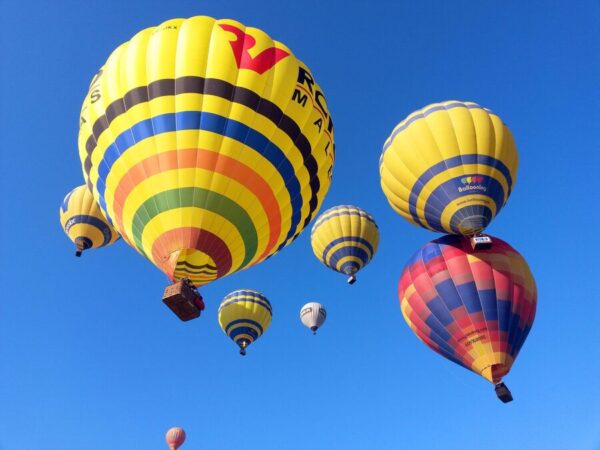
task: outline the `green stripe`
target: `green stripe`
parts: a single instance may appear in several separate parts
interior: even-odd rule
[[[244,267],[252,260],[256,253],[258,245],[258,238],[256,229],[250,217],[241,206],[224,195],[205,189],[194,187],[188,187],[164,191],[149,198],[137,209],[133,219],[133,236],[136,247],[147,257],[142,244],[142,236],[146,225],[155,217],[164,212],[178,208],[193,207],[204,209],[221,216],[234,225],[243,239],[245,250],[245,257],[238,269]]]

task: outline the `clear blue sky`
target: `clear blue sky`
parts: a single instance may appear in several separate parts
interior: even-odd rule
[[[598,1],[430,1],[416,2],[252,1],[5,1],[0,18],[0,183],[2,195],[0,262],[0,449],[39,450],[164,449],[164,432],[173,425],[185,426],[189,437],[184,449],[238,450],[491,449],[600,449],[600,303],[597,224],[600,219],[598,192],[600,161],[600,5]],[[312,70],[326,94],[335,123],[337,159],[325,208],[342,203],[358,204],[376,216],[382,233],[380,252],[352,287],[341,276],[321,266],[311,253],[308,232],[274,258],[261,265],[218,281],[202,289],[208,304],[203,318],[183,325],[160,301],[167,277],[122,242],[77,259],[58,222],[58,207],[65,193],[83,182],[76,146],[79,107],[91,77],[113,49],[141,29],[170,18],[203,15],[232,18],[264,30],[290,47]],[[515,246],[529,262],[539,286],[539,309],[532,332],[506,381],[516,398],[512,404],[501,405],[488,382],[434,354],[416,339],[400,315],[396,282],[411,253],[436,235],[408,224],[391,210],[379,187],[378,160],[384,140],[398,121],[417,108],[446,98],[475,101],[496,111],[513,130],[522,161],[512,199],[488,230]],[[222,296],[238,287],[262,290],[272,301],[275,315],[270,330],[242,357],[217,325],[216,310]],[[300,325],[297,314],[302,303],[315,300],[327,305],[329,320],[316,338]]]

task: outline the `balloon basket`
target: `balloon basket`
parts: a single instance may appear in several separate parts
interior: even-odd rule
[[[495,385],[495,390],[496,394],[500,400],[504,403],[507,403],[512,401],[513,399],[512,395],[510,391],[505,384],[501,382]]]
[[[200,316],[201,312],[204,308],[204,303],[202,297],[192,283],[188,279],[183,279],[178,282],[168,286],[164,292],[162,300],[181,321],[188,321],[196,318]]]
[[[488,235],[480,234],[473,236],[470,240],[473,250],[487,250],[491,248],[493,243],[492,239]]]
[[[355,275],[351,275],[350,277],[349,275],[348,281],[347,279],[348,284],[352,285],[353,284],[356,282],[356,277]]]

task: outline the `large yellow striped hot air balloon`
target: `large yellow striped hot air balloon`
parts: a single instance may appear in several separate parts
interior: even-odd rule
[[[79,140],[80,155],[86,180],[106,215],[128,243],[174,280],[190,279],[198,286],[258,263],[293,241],[316,214],[329,187],[334,157],[333,124],[321,89],[308,69],[285,45],[272,39],[259,29],[247,27],[233,20],[218,20],[208,17],[193,17],[189,19],[175,19],[142,31],[114,51],[94,78],[82,107]]]
[[[392,208],[409,221],[425,228],[445,233],[471,235],[481,232],[498,213],[507,201],[515,182],[518,164],[518,155],[511,132],[498,116],[491,111],[475,103],[469,102],[448,101],[429,105],[413,113],[397,125],[384,145],[380,161],[381,186]]]
[[[118,240],[119,236],[103,215],[91,192],[89,190],[85,184],[74,189],[65,196],[60,208],[60,221],[63,229],[69,238],[76,246],[76,256],[81,256],[83,251],[92,248],[97,248],[109,245]]]

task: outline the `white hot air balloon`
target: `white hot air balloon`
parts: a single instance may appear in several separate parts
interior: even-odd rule
[[[327,313],[324,307],[319,303],[315,302],[311,302],[304,305],[301,309],[300,314],[300,318],[303,324],[313,332],[313,334],[316,334],[317,329],[322,326],[326,319]]]

